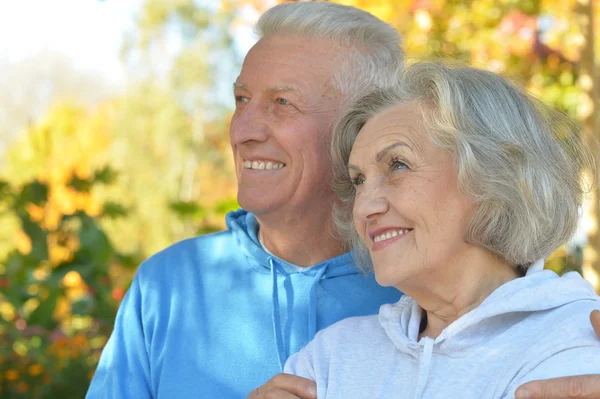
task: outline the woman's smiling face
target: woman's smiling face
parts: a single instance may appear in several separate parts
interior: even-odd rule
[[[448,264],[459,262],[473,246],[465,241],[465,234],[476,207],[474,203],[461,193],[458,182],[458,173],[452,154],[441,149],[432,143],[424,129],[420,103],[412,101],[384,110],[368,121],[358,134],[349,159],[349,172],[356,189],[356,193],[353,212],[356,230],[369,249],[378,283],[385,286],[395,286],[399,288],[426,284],[428,274],[439,270]]]

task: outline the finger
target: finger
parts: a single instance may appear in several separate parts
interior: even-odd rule
[[[246,399],[253,399],[260,398],[261,395],[261,391],[263,387],[261,386],[251,391],[248,395]]]
[[[266,384],[254,390],[248,398],[260,398],[265,397],[266,393],[271,390],[276,393],[270,393],[270,395],[274,395],[279,393],[279,390],[294,395],[289,398],[312,399],[316,399],[316,385],[312,380],[289,374],[280,373],[271,378]],[[286,396],[268,396],[268,398],[285,398]]]
[[[312,399],[316,398],[316,384],[309,379],[290,374],[280,373],[273,377],[267,384],[269,388],[275,388],[283,390],[293,394],[302,399]]]
[[[600,399],[600,375],[583,375],[581,376],[566,377],[544,380],[533,381],[525,384],[518,388],[515,395],[516,399],[563,399],[567,398],[572,399]]]
[[[590,320],[597,336],[600,338],[600,312],[599,310],[595,310],[591,312],[590,316]]]
[[[305,399],[295,395],[285,390],[277,388],[266,389],[263,387],[259,396],[252,396],[252,399]]]

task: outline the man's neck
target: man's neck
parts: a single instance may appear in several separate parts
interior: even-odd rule
[[[309,267],[345,253],[343,243],[333,235],[333,227],[330,217],[317,217],[313,214],[290,218],[264,217],[257,217],[259,224],[259,238],[267,250],[276,256],[286,261],[299,266]]]

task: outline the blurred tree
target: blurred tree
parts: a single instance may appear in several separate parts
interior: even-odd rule
[[[584,43],[579,64],[579,77],[577,83],[583,94],[582,102],[579,106],[579,115],[585,127],[585,134],[600,139],[600,125],[599,121],[600,99],[600,84],[597,64],[595,56],[596,52],[596,32],[600,32],[600,28],[595,23],[595,12],[600,12],[600,10],[594,10],[594,4],[592,0],[578,2],[576,9],[577,22],[581,26],[584,38]],[[586,230],[588,240],[583,252],[583,276],[595,285],[597,291],[600,291],[600,194],[600,186],[589,197],[587,203],[587,211],[585,215],[587,223]],[[594,177],[589,175],[588,171],[584,171],[584,178],[589,179]]]
[[[85,205],[88,213],[95,215],[99,212],[99,202],[88,193],[81,192],[75,193],[67,184],[73,174],[82,179],[89,177],[93,170],[103,164],[99,155],[107,146],[106,115],[100,112],[92,119],[85,108],[68,103],[61,103],[53,107],[42,121],[26,130],[7,152],[4,166],[1,173],[8,182],[17,186],[36,179],[54,188],[52,192],[52,206],[48,208],[46,217],[50,226],[57,225],[60,215],[72,213],[76,207]],[[8,226],[15,225],[8,214],[4,219],[0,219],[5,227],[0,232],[0,243],[11,243],[14,231]],[[0,244],[0,255],[4,249]]]
[[[235,184],[233,180],[229,149],[224,139],[227,126],[222,120],[202,123],[200,127],[207,130],[201,145],[194,144],[191,136],[192,118],[180,105],[169,89],[155,83],[145,82],[131,88],[126,95],[112,103],[110,111],[110,144],[106,152],[106,162],[120,171],[120,184],[111,186],[108,195],[112,198],[120,198],[130,211],[128,218],[112,221],[104,226],[118,244],[120,249],[129,251],[137,249],[148,255],[178,240],[194,234],[207,223],[220,230],[224,227],[222,219],[217,223],[208,220],[218,202],[234,196]],[[181,201],[195,203],[209,210],[201,219],[190,219],[174,211],[168,204]],[[194,153],[195,164],[190,165],[189,153]],[[192,179],[191,186],[185,183],[185,179]]]
[[[109,168],[104,168],[83,179],[72,173],[66,185],[62,186],[34,179],[20,186],[14,186],[0,180],[0,207],[18,219],[20,228],[16,235],[15,247],[0,263],[0,377],[0,392],[3,398],[48,398],[83,397],[101,350],[110,333],[118,305],[140,256],[126,256],[115,251],[106,235],[98,224],[99,218],[124,216],[123,208],[108,202],[97,211],[84,200],[96,186],[113,183],[115,175]],[[66,195],[72,199],[71,209],[57,209],[57,199]],[[91,210],[97,213],[95,217],[85,213]]]
[[[170,147],[178,147],[178,151],[166,156],[161,164],[171,173],[161,175],[168,178],[167,187],[172,204],[170,208],[183,222],[174,224],[176,237],[181,238],[202,231],[211,231],[224,228],[223,212],[217,212],[218,204],[228,203],[234,208],[235,182],[227,135],[231,98],[222,96],[224,83],[239,63],[229,28],[235,18],[234,7],[230,7],[229,2],[201,4],[192,0],[180,0],[172,2],[157,0],[147,0],[143,5],[136,22],[136,30],[129,35],[124,46],[124,57],[133,68],[143,68],[141,81],[154,81],[141,85],[147,88],[153,86],[176,108],[179,122],[172,124],[169,137]],[[129,97],[129,103],[134,104],[137,99]],[[147,137],[147,131],[139,131],[142,136]],[[164,128],[173,121],[165,120]],[[130,129],[130,136],[136,133]]]
[[[73,149],[66,156],[51,158],[57,166],[71,159],[83,169],[106,162],[120,171],[119,183],[97,191],[97,198],[118,198],[130,211],[128,219],[103,221],[103,226],[121,251],[139,250],[149,255],[176,241],[195,234],[224,228],[224,210],[236,207],[233,166],[227,139],[228,120],[230,113],[223,96],[213,95],[222,79],[212,76],[224,70],[220,62],[235,58],[229,48],[232,39],[227,31],[231,13],[211,6],[201,7],[190,1],[169,2],[150,0],[144,4],[137,22],[137,29],[130,36],[124,51],[125,57],[132,67],[143,71],[122,97],[105,102],[91,116],[105,125],[92,150],[79,158],[71,156],[79,151],[72,146],[90,134],[73,119],[70,137],[64,136],[67,130],[60,128],[61,134],[53,135],[54,123],[66,118],[50,117],[46,127],[29,128],[26,139],[15,144],[7,155],[5,174],[16,184],[34,176],[40,169],[51,169],[44,145]],[[62,113],[71,113],[72,118],[87,118],[88,109],[73,107],[62,108]],[[202,212],[181,212],[181,204],[197,206]]]
[[[141,257],[136,253],[127,255],[115,249],[100,224],[101,220],[126,216],[126,209],[118,204],[104,199],[105,186],[115,183],[118,174],[102,164],[110,140],[107,108],[101,107],[93,113],[80,106],[64,103],[55,106],[41,122],[31,127],[7,154],[6,178],[0,181],[0,216],[2,243],[12,243],[0,256],[0,389],[4,398],[45,397],[83,397],[100,352],[111,330],[117,307]]]
[[[38,120],[45,114],[53,103],[58,100],[69,100],[76,101],[82,104],[92,104],[113,94],[117,91],[117,87],[112,87],[97,76],[76,70],[66,56],[49,52],[44,52],[14,64],[0,61],[0,91],[2,95],[0,99],[0,158],[6,147],[16,138],[19,133]]]

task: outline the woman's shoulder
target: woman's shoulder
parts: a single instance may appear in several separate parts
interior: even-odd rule
[[[548,340],[556,339],[562,341],[572,340],[576,338],[589,340],[593,344],[597,344],[600,348],[600,339],[596,336],[590,321],[590,314],[593,310],[600,309],[600,298],[582,298],[545,311],[540,311],[532,314],[530,322],[539,324],[541,328],[539,329],[541,338]],[[574,342],[574,344],[579,344],[579,342]]]
[[[538,285],[533,283],[531,295],[531,301],[529,305],[533,311],[529,318],[529,322],[540,325],[539,334],[548,338],[555,336],[562,338],[578,336],[592,338],[600,344],[600,340],[596,337],[590,322],[590,313],[596,309],[600,309],[600,298],[596,295],[592,286],[577,273],[569,273],[559,277],[550,278]]]
[[[317,340],[327,342],[333,342],[343,340],[347,343],[354,340],[359,341],[363,340],[365,336],[374,337],[382,331],[377,315],[369,315],[367,316],[358,316],[345,318],[318,332],[314,339]]]

